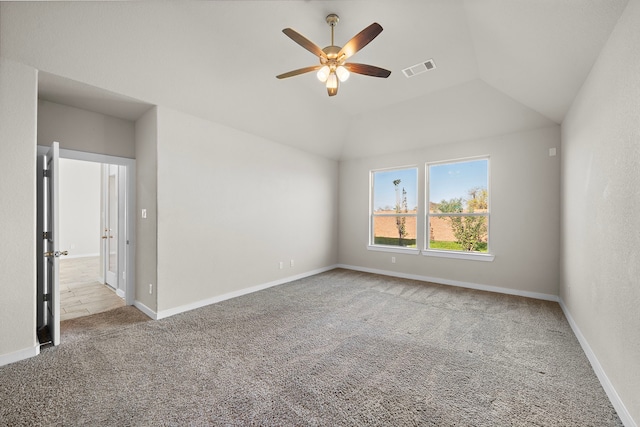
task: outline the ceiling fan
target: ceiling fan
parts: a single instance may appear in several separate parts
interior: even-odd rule
[[[338,89],[338,84],[347,80],[350,72],[369,76],[387,78],[392,72],[372,65],[344,62],[369,43],[382,32],[383,28],[377,23],[373,23],[364,29],[350,40],[342,47],[334,46],[334,28],[340,19],[337,14],[329,14],[326,18],[326,22],[331,28],[331,45],[322,49],[299,33],[289,27],[282,30],[284,34],[319,58],[320,64],[299,69],[278,75],[278,80],[318,70],[317,75],[318,79],[326,84],[327,91],[329,96],[336,96]]]

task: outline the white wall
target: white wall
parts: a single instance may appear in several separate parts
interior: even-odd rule
[[[337,260],[337,221],[338,163],[239,131],[166,108],[158,107],[158,226],[158,311],[162,312],[232,292],[333,265]],[[279,261],[284,261],[285,269],[279,269]],[[290,267],[290,259],[295,260],[294,267]]]
[[[636,424],[640,425],[640,153],[640,14],[640,0],[631,0],[562,125],[563,161],[562,271],[560,294],[568,310]]]
[[[35,229],[36,219],[36,123],[37,71],[31,67],[0,58],[0,226],[0,300],[0,365],[37,354],[35,329],[36,301]]]
[[[59,244],[60,250],[67,250],[70,257],[95,256],[100,255],[101,237],[101,167],[100,163],[66,159],[59,159],[59,217],[60,237]]]
[[[47,101],[38,100],[38,128],[37,137],[39,145],[48,146],[54,141],[59,141],[60,148],[129,158],[135,158],[135,127],[133,122],[110,116]]]
[[[475,141],[430,146],[420,150],[346,161],[340,163],[340,198],[339,263],[366,269],[384,270],[395,273],[443,279],[443,283],[451,282],[498,287],[507,290],[547,297],[556,296],[558,291],[560,218],[560,157],[549,157],[549,148],[560,146],[560,126],[546,128]],[[424,205],[425,162],[457,159],[482,155],[490,155],[490,246],[496,260],[489,262],[437,258],[418,255],[368,251],[369,171],[375,169],[414,165],[419,168],[419,209]],[[396,264],[391,263],[391,256],[396,257]],[[420,210],[418,217],[423,216],[424,210]]]
[[[157,281],[157,108],[154,107],[137,120],[135,125],[136,149],[136,262],[136,285],[135,298],[137,302],[142,304],[152,312],[157,311],[157,291],[149,292],[149,283],[156,287]],[[146,209],[146,219],[141,218],[141,209]]]

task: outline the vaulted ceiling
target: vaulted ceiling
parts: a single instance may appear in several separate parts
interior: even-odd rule
[[[0,4],[0,53],[6,57],[41,69],[40,97],[134,120],[148,104],[167,106],[330,158],[346,159],[411,149],[422,146],[472,139],[560,124],[625,7],[628,0],[484,0],[308,1],[116,2],[21,2]],[[388,80],[356,75],[340,86],[338,95],[330,98],[313,73],[277,81],[276,74],[318,63],[316,58],[284,35],[281,30],[290,26],[322,47],[330,44],[330,30],[324,19],[331,12],[341,16],[335,31],[335,43],[340,46],[373,21],[385,28],[379,36],[354,56],[352,61],[376,65],[393,71]],[[437,68],[407,79],[401,70],[429,59],[434,59]]]

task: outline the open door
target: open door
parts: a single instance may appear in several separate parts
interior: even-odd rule
[[[60,252],[58,244],[58,179],[59,146],[58,142],[53,142],[47,154],[38,160],[38,164],[42,166],[42,174],[38,181],[38,202],[40,206],[38,218],[38,243],[38,293],[37,297],[38,315],[38,334],[41,345],[49,344],[58,345],[60,341],[60,311],[58,271],[59,265],[59,257],[68,253]]]
[[[126,289],[125,271],[127,264],[126,256],[128,241],[126,237],[127,218],[126,214],[127,200],[127,168],[121,165],[113,164],[102,164],[102,207],[101,211],[102,231],[102,239],[103,245],[101,250],[102,262],[102,270],[104,274],[104,282],[115,290],[120,297],[125,297]]]
[[[118,273],[119,267],[118,263],[119,235],[119,214],[118,216],[119,193],[118,166],[103,164],[103,209],[102,216],[104,224],[102,237],[104,246],[103,249],[104,260],[105,282],[113,288],[118,290]]]

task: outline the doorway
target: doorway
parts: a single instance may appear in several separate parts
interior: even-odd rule
[[[38,217],[46,217],[46,211],[57,205],[54,215],[57,219],[57,232],[38,233],[39,236],[55,239],[55,245],[59,258],[52,258],[57,262],[55,277],[47,280],[57,282],[55,287],[40,282],[46,281],[45,274],[38,274],[38,325],[39,336],[47,336],[46,331],[59,331],[60,321],[97,313],[126,305],[132,305],[134,300],[134,215],[135,161],[131,159],[59,149],[57,187],[49,197],[38,197]],[[49,159],[45,159],[48,148],[38,146],[38,165],[49,165]],[[55,334],[49,334],[51,343],[56,346]],[[52,225],[42,225],[38,225],[48,232]],[[46,181],[48,174],[40,172]]]
[[[121,229],[124,222],[124,201],[119,199],[125,195],[126,171],[124,166],[62,158],[59,161],[59,249],[68,255],[60,257],[59,275],[60,287],[60,317],[61,321],[97,313],[124,306],[124,282],[117,280],[124,270],[125,260],[119,256],[123,249],[118,247],[123,243],[118,237],[125,234]]]

